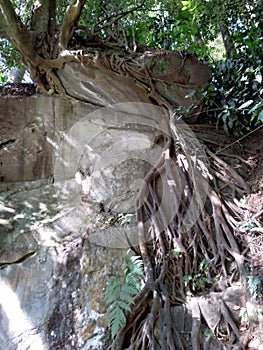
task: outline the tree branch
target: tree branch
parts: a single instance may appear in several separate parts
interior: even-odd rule
[[[1,11],[0,12],[0,25],[1,23],[0,28],[0,38],[4,39],[8,39],[9,41],[9,36],[5,29],[4,28],[4,24],[3,26],[4,21],[4,17]]]
[[[140,8],[141,10],[145,3],[145,0],[143,0],[141,4],[137,6],[135,6],[129,10],[122,12],[118,14],[114,14],[107,17],[101,20],[97,23],[97,27],[98,26],[101,24],[105,23],[102,27],[98,28],[95,32],[96,33],[100,32],[103,29],[110,26],[117,21],[129,14],[139,10]]]
[[[72,36],[77,25],[78,20],[81,14],[81,12],[86,2],[85,0],[72,0],[71,4],[69,5],[65,14],[61,29],[60,44],[60,45],[62,49],[66,49],[69,42]]]
[[[2,27],[6,28],[4,31],[9,33],[9,37],[15,45],[17,47],[19,43],[19,37],[21,36],[21,32],[27,31],[26,30],[20,18],[15,12],[11,3],[10,0],[0,0],[0,16]]]
[[[49,6],[49,16],[50,14],[49,30],[50,34],[54,33],[56,29],[57,24],[56,21],[56,0],[51,0]]]
[[[2,27],[7,28],[4,30],[8,35],[8,39],[14,47],[20,52],[22,56],[24,56],[28,59],[29,57],[34,55],[34,49],[32,37],[27,29],[22,22],[20,17],[16,14],[14,9],[10,0],[0,0],[0,16]]]
[[[56,23],[55,24],[56,17],[55,19],[56,11],[56,1],[54,0],[40,0],[39,5],[34,11],[32,19],[32,29],[38,33],[45,32],[51,34],[55,31]]]
[[[230,42],[230,34],[228,29],[223,22],[220,22],[219,25],[219,27],[222,39],[226,53],[227,57],[231,57],[229,56],[233,53],[235,53],[235,48]]]

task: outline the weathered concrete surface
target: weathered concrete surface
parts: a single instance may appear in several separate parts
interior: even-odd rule
[[[18,182],[34,180],[42,178],[46,178],[53,175],[53,163],[54,151],[59,147],[61,139],[66,131],[81,117],[74,109],[74,104],[65,99],[57,98],[53,97],[49,98],[41,95],[35,95],[31,97],[11,97],[0,98],[0,176],[2,182]],[[87,113],[91,112],[95,109],[93,106],[86,104],[85,108]]]
[[[156,141],[159,135],[167,131],[166,113],[150,104],[155,97],[146,92],[143,80],[137,85],[132,77],[123,80],[114,73],[106,76],[101,71],[72,63],[66,65],[59,77],[67,92],[73,99],[38,95],[27,97],[8,96],[0,99],[0,342],[0,350],[41,350],[70,349],[97,350],[105,348],[105,306],[103,293],[108,277],[122,268],[122,255],[129,245],[126,234],[132,243],[136,244],[136,230],[132,219],[128,228],[118,222],[111,226],[119,213],[133,215],[133,204],[147,169],[156,162],[163,149]],[[156,88],[172,106],[189,106],[193,101],[184,97],[198,84],[209,79],[211,75],[200,76],[201,81],[193,80],[195,74],[186,64],[183,71],[177,67],[173,56],[165,67],[158,62],[150,67],[157,78]],[[167,86],[166,75],[175,64],[173,82]],[[145,57],[142,66],[147,64],[149,57]]]
[[[128,248],[124,235],[118,233],[124,231],[123,227],[115,229],[109,222],[116,213],[133,212],[133,201],[148,163],[155,162],[161,150],[153,141],[160,131],[156,129],[158,115],[153,116],[153,110],[144,106],[119,106],[115,112],[112,108],[97,110],[87,103],[78,103],[55,97],[34,96],[30,97],[9,97],[0,99],[1,109],[0,162],[1,166],[0,203],[0,350],[31,349],[43,350],[64,349],[103,349],[106,323],[104,316],[105,310],[103,292],[108,277],[122,268],[123,249],[113,249],[113,247]]]
[[[51,226],[42,227],[32,233],[28,232],[19,236],[22,241],[17,240],[10,247],[7,242],[3,242],[1,258],[0,289],[1,318],[0,325],[0,349],[101,349],[103,345],[102,337],[105,330],[103,290],[108,276],[119,268],[121,251],[110,249],[89,244],[84,238],[84,234],[74,235],[69,232],[65,235],[65,226],[57,221]],[[16,261],[11,261],[4,256],[5,248],[10,250],[14,247],[15,255],[21,258]],[[59,237],[59,231],[64,233],[65,237]]]

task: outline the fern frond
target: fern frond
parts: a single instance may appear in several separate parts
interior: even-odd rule
[[[132,302],[132,298],[139,292],[139,289],[134,287],[133,285],[126,283],[122,286],[120,293],[120,299],[125,301],[129,301],[127,302],[130,303]]]
[[[127,302],[120,300],[118,302],[119,307],[126,311],[130,312],[131,310],[130,305],[129,307],[129,303],[128,305]]]
[[[124,327],[126,323],[126,317],[122,309],[117,305],[108,312],[106,312],[106,317],[107,317],[109,321],[109,325],[111,330],[111,334],[112,340],[122,327]]]
[[[142,260],[140,256],[129,256],[129,254],[127,252],[124,257],[124,261],[126,266],[125,275],[130,274],[143,277],[144,275],[143,270],[142,268],[143,264]]]
[[[111,305],[114,301],[119,299],[121,286],[123,283],[125,278],[121,277],[111,276],[113,277],[110,277],[106,285],[105,294],[106,303],[107,305]]]
[[[141,283],[141,279],[138,275],[128,274],[129,275],[125,276],[125,284],[127,284],[136,289],[140,289]]]
[[[141,258],[137,256],[130,256],[127,252],[124,257],[125,269],[123,273],[124,274],[118,273],[114,276],[111,276],[107,282],[105,292],[105,298],[108,309],[106,313],[106,317],[108,321],[111,333],[112,340],[120,330],[120,329],[124,327],[126,323],[126,318],[125,313],[130,312],[131,310],[130,305],[134,304],[134,297],[140,292],[141,288],[141,282],[144,276],[142,266],[143,264]]]

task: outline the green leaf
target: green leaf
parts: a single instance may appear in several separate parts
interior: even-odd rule
[[[122,308],[122,309],[130,312],[131,310],[130,305],[125,302],[121,300],[119,300],[118,303],[119,307]]]
[[[120,300],[127,301],[125,302],[131,303],[132,301],[133,296],[134,296],[138,293],[138,289],[133,286],[134,285],[128,284],[124,284],[121,289],[120,296]]]
[[[176,260],[178,260],[180,256],[181,252],[182,251],[173,250],[172,252]]]
[[[258,120],[259,121],[263,123],[263,109],[259,114],[257,118]]]
[[[189,98],[193,97],[196,93],[196,91],[194,90],[190,92],[185,96],[185,98]]]
[[[228,126],[231,130],[232,128],[234,124],[234,123],[233,119],[229,119],[228,124]]]
[[[124,313],[122,309],[118,306],[115,308],[114,308],[113,312],[106,313],[106,317],[108,318],[111,330],[111,334],[112,340],[120,330],[120,329],[124,327],[126,323],[126,318]]]
[[[190,275],[185,275],[183,278],[185,285],[186,285],[194,278]]]
[[[261,102],[256,103],[249,111],[249,113],[250,113],[256,110],[260,107],[263,106],[263,102],[259,101]]]
[[[262,76],[260,72],[258,72],[255,77],[255,79],[260,85],[262,82]]]
[[[253,100],[249,100],[239,106],[238,109],[240,109],[238,110],[243,109],[251,105],[254,101]]]

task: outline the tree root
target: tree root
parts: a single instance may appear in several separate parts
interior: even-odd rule
[[[134,306],[132,312],[127,315],[127,325],[116,337],[110,349],[148,350],[190,349],[199,350],[202,342],[202,311],[198,304],[198,296],[206,293],[221,277],[230,283],[242,279],[244,275],[244,258],[236,241],[237,223],[240,215],[234,211],[235,206],[231,206],[228,192],[230,188],[236,195],[244,193],[247,189],[246,183],[229,165],[214,154],[204,145],[199,143],[187,128],[170,119],[170,135],[164,135],[163,154],[145,177],[144,184],[139,193],[136,202],[138,226],[139,249],[143,259],[145,271],[145,285]],[[219,298],[218,302],[222,317],[212,332],[220,332],[222,321],[227,330],[227,339],[234,337],[241,350],[243,345],[239,341],[239,330],[224,301]],[[192,327],[187,337],[182,331],[176,328],[173,312],[174,306],[190,302],[192,313]],[[226,184],[223,192],[219,184],[222,180]],[[162,195],[157,190],[161,179]],[[152,240],[147,242],[148,230],[150,231]],[[167,215],[167,207],[173,208]],[[146,222],[150,222],[150,228],[147,229]]]

